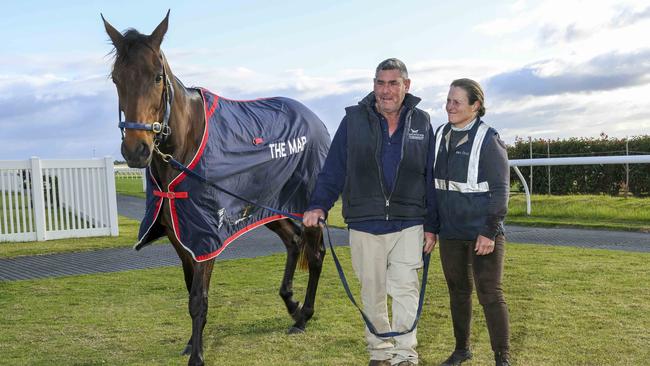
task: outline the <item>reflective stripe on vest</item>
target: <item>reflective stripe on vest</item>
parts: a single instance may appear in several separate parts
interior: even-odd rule
[[[481,123],[478,127],[472,146],[468,166],[466,183],[450,181],[447,187],[446,180],[442,179],[435,179],[435,189],[457,191],[463,193],[480,193],[489,191],[489,185],[487,181],[483,182],[478,182],[478,172],[481,148],[485,137],[489,128],[485,123]],[[435,154],[433,167],[435,173],[435,165],[442,138],[442,133],[445,125],[441,125],[436,132]],[[449,155],[449,148],[447,151]]]

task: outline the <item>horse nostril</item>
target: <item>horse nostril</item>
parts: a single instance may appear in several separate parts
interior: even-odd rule
[[[145,143],[143,141],[139,147],[139,152],[138,150],[139,155],[146,159],[147,158],[148,158],[151,152],[150,151],[149,146]]]

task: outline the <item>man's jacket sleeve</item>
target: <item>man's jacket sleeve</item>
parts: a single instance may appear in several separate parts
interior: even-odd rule
[[[313,192],[309,204],[308,210],[317,209],[321,209],[327,213],[331,208],[339,197],[344,187],[346,177],[347,159],[347,117],[344,117],[333,139],[327,156],[323,166],[320,172]]]

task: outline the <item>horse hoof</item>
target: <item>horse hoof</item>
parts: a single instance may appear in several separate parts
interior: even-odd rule
[[[192,346],[191,344],[187,344],[183,351],[182,350],[181,355],[185,356],[186,355],[190,355],[192,350]]]
[[[293,326],[288,329],[287,334],[301,334],[305,333],[305,330],[294,326]]]

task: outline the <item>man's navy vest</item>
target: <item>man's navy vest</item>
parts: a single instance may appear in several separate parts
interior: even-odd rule
[[[392,192],[386,192],[383,182],[381,162],[382,133],[380,120],[372,108],[375,103],[374,93],[370,93],[359,105],[346,108],[347,128],[347,165],[346,178],[343,194],[343,215],[346,223],[370,220],[418,219],[426,216],[426,167],[428,148],[431,133],[429,117],[427,113],[415,107],[421,100],[407,93],[402,107],[407,108],[403,136],[401,157],[394,186]]]

